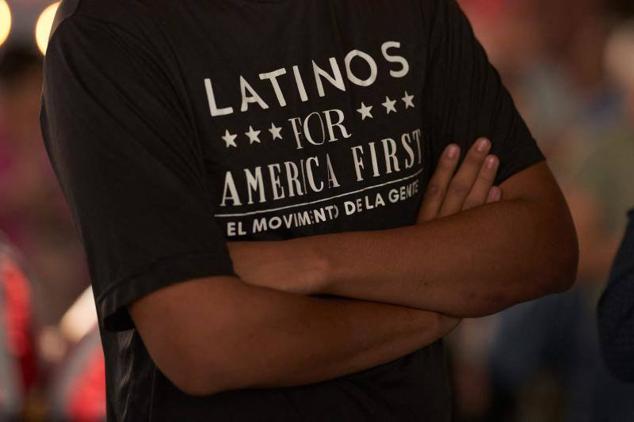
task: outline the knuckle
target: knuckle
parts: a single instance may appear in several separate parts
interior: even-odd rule
[[[482,166],[485,160],[485,155],[475,152],[471,154],[465,159],[465,163],[466,165],[475,166]]]

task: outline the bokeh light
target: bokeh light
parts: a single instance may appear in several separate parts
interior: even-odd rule
[[[5,0],[0,0],[0,45],[4,44],[8,37],[11,31],[12,21],[11,11],[8,5]]]
[[[35,37],[38,48],[42,54],[46,53],[47,46],[50,33],[55,16],[56,13],[59,6],[60,2],[58,1],[46,7],[42,12],[38,18],[35,28]]]

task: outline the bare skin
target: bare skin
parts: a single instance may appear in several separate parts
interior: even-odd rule
[[[513,176],[502,184],[503,201],[475,208],[489,192],[479,186],[491,186],[492,169],[497,170],[498,163],[495,157],[486,158],[491,146],[489,141],[481,140],[472,147],[459,171],[453,176],[458,161],[456,156],[445,153],[428,190],[417,225],[382,231],[339,233],[275,242],[244,242],[231,244],[230,249],[238,272],[247,283],[301,294],[329,294],[348,298],[388,303],[432,311],[457,317],[479,317],[494,313],[521,302],[568,289],[575,280],[578,257],[578,248],[575,230],[564,198],[548,167],[543,162]]]
[[[130,308],[132,318],[150,354],[157,365],[175,385],[187,393],[195,395],[206,395],[233,389],[277,387],[310,384],[366,369],[391,361],[431,344],[451,332],[460,321],[437,313],[393,305],[355,300],[313,298],[260,286],[248,285],[242,279],[233,277],[209,277],[181,283],[159,290],[134,303]],[[448,189],[452,177],[439,179],[439,186],[444,195],[425,198],[422,209],[429,212],[420,219],[432,218],[442,212],[459,212],[464,203],[455,200],[455,192]],[[470,207],[500,200],[499,191],[491,185],[498,167],[489,167],[482,171],[487,177],[477,178],[478,172],[471,176]]]

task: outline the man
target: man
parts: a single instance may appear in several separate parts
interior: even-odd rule
[[[608,286],[601,299],[598,310],[599,320],[599,330],[603,354],[608,367],[618,379],[629,382],[634,382],[634,210],[629,212],[630,222],[624,239],[613,266]]]
[[[61,5],[47,53],[42,125],[50,155],[75,214],[90,264],[106,356],[109,416],[113,420],[406,420],[449,421],[450,397],[441,339],[461,317],[487,315],[519,302],[568,288],[574,278],[577,256],[576,238],[565,202],[541,154],[456,3],[440,0],[391,2],[250,0],[153,2],[79,0]],[[468,150],[463,167],[452,179],[460,153]]]

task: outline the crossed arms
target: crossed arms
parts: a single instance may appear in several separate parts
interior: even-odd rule
[[[154,361],[173,383],[188,394],[203,395],[234,389],[290,386],[319,382],[389,362],[436,341],[451,331],[462,317],[486,315],[524,301],[569,288],[575,277],[577,261],[576,235],[566,206],[558,187],[545,164],[536,165],[508,179],[499,189],[492,186],[498,164],[496,158],[488,155],[490,142],[475,143],[457,174],[458,151],[451,145],[443,155],[423,203],[417,225],[384,231],[334,234],[276,242],[235,243],[229,244],[238,277],[208,277],[160,289],[131,305],[130,314]],[[326,300],[309,296],[318,292],[340,297]],[[168,339],[164,332],[174,333]]]
[[[474,164],[467,162],[453,180],[443,208],[438,215],[444,218],[423,224],[384,231],[356,232],[296,239],[286,242],[248,243],[232,245],[232,255],[237,256],[237,271],[249,283],[297,293],[326,294],[386,303],[433,311],[456,317],[479,317],[498,312],[515,304],[566,289],[574,278],[576,263],[576,241],[565,203],[553,178],[545,164],[537,165],[508,180],[503,186],[505,200],[485,207],[473,207],[474,199],[469,198],[465,212],[455,213],[447,210],[461,210],[479,167],[477,160]],[[432,185],[447,185],[453,161],[440,160],[448,171],[438,170],[436,178],[445,177],[443,181],[432,181]],[[429,215],[434,202],[427,197],[420,214]],[[432,188],[438,197],[437,204],[445,195],[444,188]],[[297,273],[306,274],[312,271],[314,275],[298,279]],[[482,184],[487,189],[492,182]],[[478,194],[484,199],[486,191]]]

